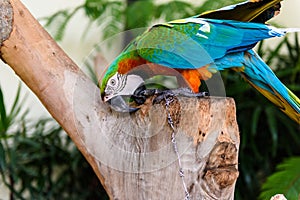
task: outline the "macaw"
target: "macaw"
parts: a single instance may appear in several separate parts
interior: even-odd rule
[[[265,24],[266,21],[277,15],[280,10],[280,0],[250,0],[245,2],[225,7],[218,10],[210,11],[194,16],[165,23],[155,25],[132,41],[114,61],[110,65],[104,75],[100,86],[101,96],[104,101],[110,103],[115,110],[122,112],[129,112],[137,110],[137,108],[130,107],[128,103],[124,98],[134,96],[147,79],[157,75],[176,76],[178,83],[178,87],[188,87],[192,93],[197,94],[202,80],[206,80],[212,77],[213,74],[224,69],[232,69],[241,74],[246,81],[276,105],[293,120],[300,124],[300,102],[299,98],[283,85],[270,68],[259,56],[253,49],[253,48],[259,41],[270,38],[283,36],[289,32],[299,31],[299,29],[286,29],[278,28]]]

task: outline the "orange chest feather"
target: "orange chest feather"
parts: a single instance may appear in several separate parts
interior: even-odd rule
[[[146,64],[147,61],[145,59],[141,58],[127,58],[129,59],[124,59],[119,62],[118,65],[118,72],[121,74],[125,74],[129,73],[135,68],[143,65]]]

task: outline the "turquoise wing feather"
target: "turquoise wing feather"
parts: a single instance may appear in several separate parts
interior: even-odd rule
[[[257,53],[252,50],[248,50],[246,53],[242,52],[229,54],[220,59],[217,59],[215,62],[216,68],[230,68],[230,66],[236,66],[235,70],[241,73],[245,80],[249,82],[251,86],[252,86],[256,89],[272,102],[280,108],[281,110],[298,123],[300,123],[300,102],[299,98],[288,89],[277,77],[266,63],[261,59]]]
[[[135,43],[139,55],[148,61],[166,66],[171,68],[184,69],[188,69],[199,68],[211,63],[216,59],[222,58],[224,56],[229,53],[239,52],[251,49],[258,42],[267,38],[283,36],[285,32],[284,30],[258,23],[242,22],[227,20],[218,20],[194,18],[185,19],[173,21],[166,24],[162,24],[155,26],[147,32],[140,36]]]

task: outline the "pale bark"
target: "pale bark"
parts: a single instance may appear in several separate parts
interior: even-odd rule
[[[122,114],[111,111],[109,107],[101,101],[99,91],[96,85],[89,80],[69,57],[62,50],[49,35],[30,14],[26,8],[17,0],[0,0],[0,26],[1,57],[29,87],[33,91],[55,119],[59,122],[91,165],[111,199],[184,199],[184,191],[178,172],[178,161],[171,142],[171,129],[167,122],[166,108],[163,104],[153,105],[149,102],[134,114]],[[176,139],[185,175],[184,179],[192,199],[233,199],[234,188],[238,173],[237,169],[239,141],[239,136],[235,113],[235,107],[233,99],[227,98],[211,98],[195,99],[180,97],[171,106],[172,116],[176,123]]]

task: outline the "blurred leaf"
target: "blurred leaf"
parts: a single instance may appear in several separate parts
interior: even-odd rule
[[[252,123],[251,131],[254,136],[256,134],[256,132],[258,125],[259,119],[261,115],[262,109],[259,105],[256,109],[255,107],[255,109],[252,116],[252,120],[251,125]]]
[[[104,27],[103,32],[104,30],[103,39],[107,39],[120,32],[121,31],[121,27],[120,24],[116,23],[109,23]],[[113,44],[108,44],[111,45]]]
[[[49,28],[50,32],[52,32],[52,35],[55,39],[56,40],[60,41],[63,38],[67,25],[71,19],[79,10],[83,8],[83,6],[79,6],[71,10],[68,9],[59,11],[53,14],[52,16],[44,18],[41,20],[46,20],[45,28]]]
[[[1,142],[1,139],[0,142],[0,173],[4,171],[6,168],[6,160],[5,151],[3,146]]]
[[[91,18],[91,20],[94,20],[100,17],[100,14],[101,16],[103,12],[104,13],[107,6],[107,2],[106,1],[92,0],[86,0],[86,1],[83,6],[83,7],[85,11],[86,16]]]
[[[10,114],[12,118],[15,116],[17,116],[19,114],[20,110],[21,107],[19,106],[21,89],[21,84],[20,82],[15,96],[15,97],[12,107],[10,111],[11,114]]]
[[[158,19],[160,18],[164,18],[166,22],[167,21],[171,21],[171,20],[183,18],[188,17],[194,15],[193,5],[186,2],[178,1],[171,1],[164,4],[161,4],[157,5],[154,11],[154,17]]]
[[[98,78],[95,72],[94,65],[93,67],[94,63],[91,63],[87,61],[84,63],[88,71],[89,75],[89,76],[93,82],[97,85],[98,83]]]
[[[0,123],[1,121],[0,126],[0,133],[5,132],[7,129],[8,128],[7,119],[5,104],[2,90],[0,87],[0,120],[1,118]]]
[[[270,176],[267,180],[263,185],[262,188],[262,192],[259,197],[261,199],[270,199],[270,197],[276,194],[284,194],[287,199],[290,200],[298,200],[300,196],[300,172],[299,168],[300,164],[300,158],[298,157],[294,157],[286,160],[282,163],[280,164],[276,167],[277,171],[277,172]]]
[[[274,50],[267,50],[268,54],[269,54],[268,56],[265,60],[265,61],[267,65],[271,65],[274,58],[275,60],[278,55],[284,44],[286,44],[287,41],[285,37],[276,47]],[[262,54],[264,53],[262,49],[260,52]]]
[[[278,141],[278,133],[277,122],[275,116],[274,110],[273,107],[267,107],[265,111],[266,111],[266,116],[269,130],[270,130],[272,141],[272,155],[275,156],[276,154],[277,147]]]
[[[154,11],[154,5],[153,1],[147,0],[143,0],[145,1],[137,1],[131,4],[126,10],[126,19],[127,24],[126,29],[133,29],[139,27],[146,27],[148,24],[153,18],[152,14]]]

